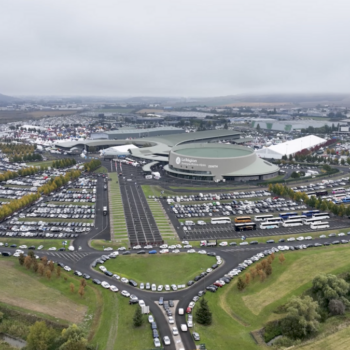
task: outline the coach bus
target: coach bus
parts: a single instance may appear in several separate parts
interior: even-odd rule
[[[231,223],[231,219],[228,217],[219,217],[217,218],[211,218],[211,224],[222,224]]]
[[[262,222],[260,225],[260,229],[272,229],[279,228],[280,223],[278,222],[274,222],[270,221],[272,222]]]
[[[294,220],[290,219],[291,220],[287,220],[282,223],[282,226],[285,227],[302,226],[303,224],[303,219],[298,219]]]
[[[307,211],[304,211],[303,210],[302,215],[305,215],[307,217],[311,217],[315,214],[320,213],[320,210],[311,210]]]
[[[273,217],[268,219],[264,222],[276,222],[281,223],[283,222],[283,218],[279,217]]]
[[[330,218],[329,213],[317,213],[313,215],[312,218],[327,219],[329,219]]]
[[[311,218],[309,219],[305,219],[303,220],[303,224],[307,225],[311,225],[322,221],[322,219],[320,218]]]
[[[333,189],[332,192],[332,194],[338,194],[345,193],[345,189],[343,188],[336,188],[338,189]]]
[[[317,222],[311,225],[310,226],[311,229],[319,229],[328,228],[330,227],[328,222]]]
[[[235,223],[235,231],[247,231],[256,230],[256,223],[252,222],[248,222],[250,223]]]
[[[350,203],[350,198],[348,197],[344,198],[342,200],[343,203]]]
[[[242,217],[237,217],[234,219],[235,223],[245,223],[250,222],[252,221],[250,216],[240,216]]]
[[[317,191],[315,192],[317,197],[324,196],[328,195],[328,191],[326,190],[320,190],[322,191]]]
[[[269,215],[263,215],[255,216],[255,221],[266,221],[268,219],[273,218],[273,215],[271,214]]]
[[[296,212],[292,212],[288,213],[283,213],[279,214],[280,217],[285,220],[289,218],[290,217],[296,216],[299,214]]]

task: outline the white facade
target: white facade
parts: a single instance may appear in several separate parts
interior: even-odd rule
[[[322,144],[328,140],[313,135],[309,135],[304,137],[282,143],[276,145],[272,145],[268,147],[260,149],[256,151],[257,155],[262,158],[273,159],[281,159],[285,155],[289,156],[294,154],[304,149],[308,149]]]

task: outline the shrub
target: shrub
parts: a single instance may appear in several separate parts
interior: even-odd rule
[[[265,325],[263,336],[266,343],[273,339],[277,336],[282,334],[280,323],[279,321],[272,321],[274,322],[269,322],[269,323]]]

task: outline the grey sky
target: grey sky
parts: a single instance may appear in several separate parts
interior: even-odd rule
[[[166,96],[215,96],[242,93],[317,92],[349,92],[350,70],[349,20],[350,2],[345,0],[214,0],[99,0],[62,0],[58,1],[38,0],[1,0],[0,15],[1,30],[0,35],[0,92],[9,95],[51,95]]]

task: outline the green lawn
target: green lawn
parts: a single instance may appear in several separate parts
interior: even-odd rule
[[[21,245],[27,245],[28,247],[34,245],[35,247],[39,247],[40,245],[44,246],[43,250],[46,250],[51,247],[61,248],[63,247],[62,242],[66,239],[69,245],[70,240],[66,238],[58,239],[51,239],[21,238],[11,238],[13,237],[5,238],[1,237],[0,242],[4,243],[8,243],[9,245],[16,244],[18,248]]]
[[[158,284],[182,284],[186,283],[197,275],[205,270],[215,263],[215,258],[204,255],[196,254],[178,253],[180,254],[166,255],[143,255],[119,256],[115,259],[111,259],[105,263],[106,268],[110,271],[128,279],[133,279],[137,282],[148,282]]]
[[[91,247],[97,250],[102,250],[107,247],[111,247],[115,249],[116,249],[123,246],[127,248],[129,244],[129,242],[127,238],[126,239],[115,242],[102,240],[91,240],[90,243]]]
[[[93,172],[96,173],[100,173],[107,174],[108,172],[107,168],[103,166],[100,167]]]
[[[54,161],[42,161],[40,162],[32,162],[26,163],[30,166],[38,166],[38,167],[42,166],[46,166],[51,167],[53,162]]]
[[[311,287],[312,280],[318,273],[331,273],[338,274],[349,270],[350,264],[348,257],[349,246],[332,246],[284,253],[286,259],[283,264],[279,264],[278,253],[272,265],[273,273],[266,281],[260,282],[256,277],[243,292],[238,292],[235,280],[214,294],[207,293],[206,297],[213,313],[213,326],[206,327],[196,324],[196,330],[201,334],[201,342],[205,343],[208,349],[230,349],[233,343],[237,349],[257,349],[262,347],[257,345],[251,336],[249,332],[261,329],[265,323],[280,316],[273,313],[279,306],[284,304],[294,295],[300,295]],[[322,347],[310,347],[310,350],[323,349]],[[333,349],[346,349],[341,347]],[[242,273],[243,279],[246,274]],[[342,343],[339,338],[338,344]]]

